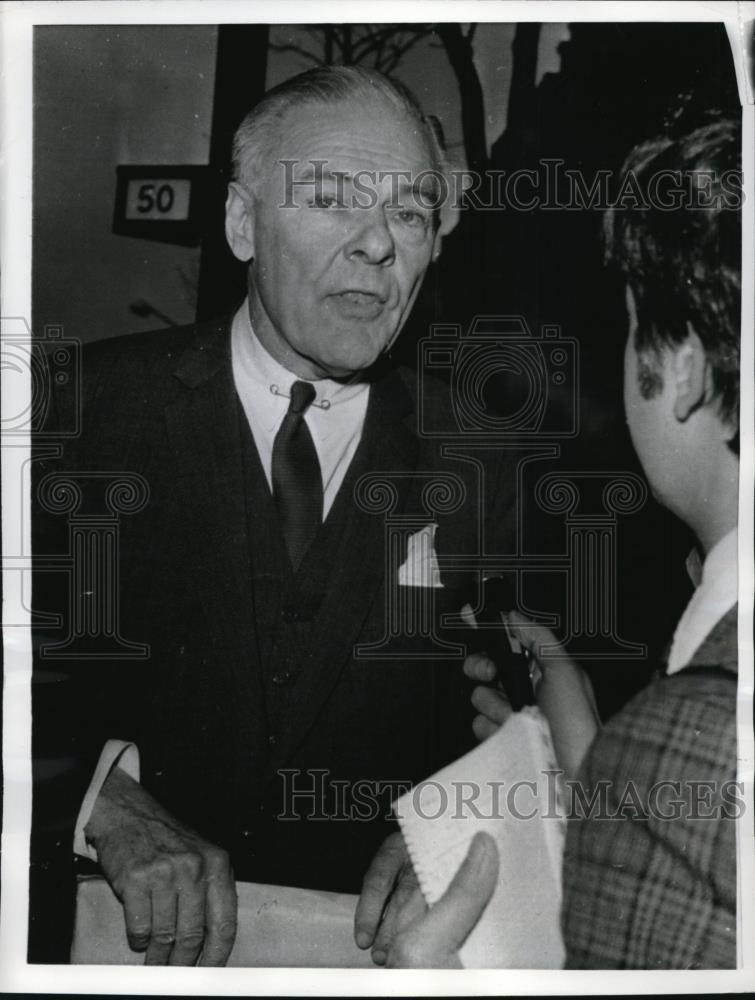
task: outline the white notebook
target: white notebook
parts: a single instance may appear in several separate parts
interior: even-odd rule
[[[565,822],[561,799],[561,780],[555,760],[548,724],[537,708],[528,707],[512,715],[492,737],[397,800],[394,806],[425,899],[431,907],[444,893],[467,853],[471,840],[481,830],[495,838],[499,854],[499,881],[495,892],[479,922],[460,951],[461,960],[465,968],[562,968],[565,953],[560,930],[561,874]]]

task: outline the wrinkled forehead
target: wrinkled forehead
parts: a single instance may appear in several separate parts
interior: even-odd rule
[[[375,94],[339,99],[333,101],[311,100],[287,109],[280,122],[276,161],[296,161],[303,169],[310,160],[327,161],[327,170],[344,172],[365,171],[409,170],[415,173],[438,168],[438,164],[424,126],[418,117],[386,96]]]

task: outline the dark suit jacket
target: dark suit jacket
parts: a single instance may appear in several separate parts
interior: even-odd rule
[[[590,816],[570,819],[565,857],[563,923],[568,967],[657,969],[730,968],[736,965],[736,847],[733,817],[741,810],[741,798],[734,788],[737,765],[736,722],[737,661],[737,618],[736,607],[717,624],[684,671],[656,680],[608,723],[589,751],[579,777],[589,798],[603,781],[608,782],[608,819],[597,807]],[[674,817],[674,799],[683,804],[684,812]],[[625,816],[616,815],[624,795]],[[660,782],[678,782],[661,790]]]
[[[103,479],[81,473],[137,473],[150,495],[142,511],[119,516],[117,604],[122,639],[149,645],[148,659],[80,657],[87,645],[73,646],[69,659],[38,658],[35,691],[36,835],[55,839],[58,854],[69,852],[71,825],[105,738],[133,739],[140,749],[143,784],[180,818],[231,852],[237,878],[357,892],[368,861],[385,833],[392,791],[375,783],[418,781],[471,746],[469,684],[460,673],[461,656],[439,660],[437,643],[407,633],[406,612],[396,635],[385,635],[391,587],[385,517],[353,499],[360,476],[385,473],[396,493],[390,517],[404,517],[398,559],[406,557],[406,537],[434,519],[438,554],[475,554],[489,513],[488,550],[505,552],[513,522],[513,478],[500,462],[494,469],[440,457],[435,440],[418,436],[415,378],[388,368],[374,374],[362,440],[328,519],[295,580],[288,565],[269,490],[233,387],[228,322],[99,342],[85,353],[83,435],[58,463],[35,462],[37,488],[47,475],[71,470],[85,491],[83,511],[102,509]],[[452,512],[428,515],[422,490],[438,472],[457,476],[465,496]],[[37,552],[71,547],[64,518],[38,514]],[[460,608],[467,576],[445,574],[446,589],[433,591],[438,613]],[[449,402],[425,382],[421,403],[429,420]],[[380,659],[355,656],[355,648],[387,637]],[[61,636],[38,631],[38,643]],[[51,775],[43,761],[62,761]],[[460,629],[451,639],[464,642],[468,636]],[[38,607],[46,587],[37,586]]]

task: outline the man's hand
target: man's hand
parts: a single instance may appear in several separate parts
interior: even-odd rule
[[[461,963],[458,952],[480,919],[496,888],[498,875],[498,855],[495,843],[489,835],[481,833],[475,836],[465,859],[445,893],[434,907],[419,912],[411,901],[406,903],[395,919],[395,932],[387,944],[386,966],[394,968],[461,968]]]
[[[434,907],[428,909],[422,896],[401,834],[397,833],[388,837],[379,850],[365,877],[355,916],[355,939],[360,948],[372,947],[372,957],[376,964],[397,968],[461,968],[458,951],[478,922],[496,887],[498,874],[498,854],[494,840],[488,834],[477,834],[463,863],[443,896]]]
[[[236,935],[237,903],[234,879],[227,854],[180,823],[123,771],[115,766],[100,792],[85,832],[88,841],[95,847],[103,873],[123,905],[129,946],[135,951],[146,951],[145,965],[194,965],[201,953],[200,966],[224,966],[231,951]]]
[[[472,692],[471,703],[478,713],[473,721],[472,726],[475,737],[481,742],[493,735],[513,712],[510,702],[497,679],[497,669],[493,660],[486,653],[472,653],[465,658],[463,670],[467,677],[479,684]],[[477,629],[477,623],[471,605],[467,604],[461,609],[461,617],[470,628]]]
[[[513,712],[510,702],[501,688],[489,686],[495,681],[497,672],[495,664],[485,653],[472,653],[464,660],[463,669],[467,677],[479,683],[473,690],[470,702],[479,714],[473,720],[473,732],[478,741],[482,741],[493,735]]]
[[[365,876],[355,915],[355,941],[360,949],[372,948],[372,958],[376,965],[384,965],[392,942],[396,934],[415,918],[428,911],[401,834],[397,832],[386,838],[374,858]]]

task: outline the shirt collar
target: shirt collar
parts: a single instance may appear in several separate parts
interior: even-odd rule
[[[700,588],[720,590],[724,588],[736,599],[737,593],[737,573],[731,569],[738,565],[738,529],[734,528],[716,543],[709,552],[703,564]]]
[[[738,533],[735,527],[715,544],[709,552],[703,564],[700,583],[693,594],[677,627],[670,650],[667,671],[669,675],[677,673],[690,662],[698,648],[718,622],[738,601]]]
[[[239,364],[245,378],[255,385],[255,392],[262,392],[279,401],[285,410],[288,406],[288,398],[292,384],[297,380],[310,381],[316,390],[316,397],[312,405],[322,413],[326,413],[333,408],[341,405],[368,391],[368,384],[363,381],[345,383],[331,379],[304,380],[288,370],[270,354],[255,334],[251,322],[247,298],[233,318],[233,341]],[[280,406],[272,406],[272,410],[277,416]]]

